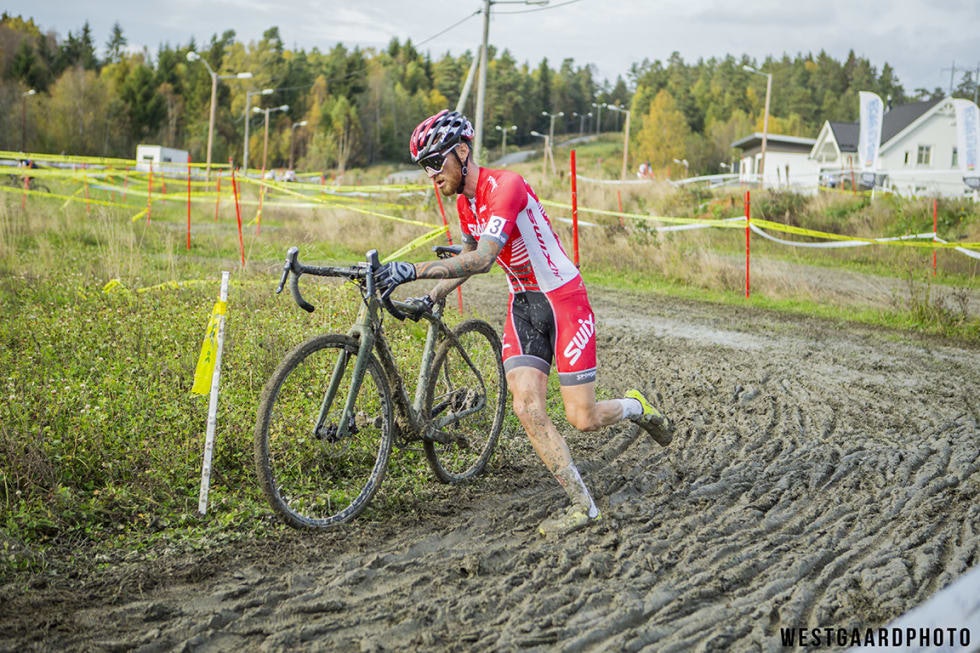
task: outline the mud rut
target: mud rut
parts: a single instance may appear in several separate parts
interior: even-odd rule
[[[253,650],[383,651],[780,650],[780,627],[875,627],[905,613],[977,563],[980,527],[980,352],[932,340],[838,324],[665,299],[592,292],[600,327],[600,387],[619,393],[635,383],[655,389],[680,430],[667,451],[631,428],[613,428],[597,434],[568,433],[570,446],[605,515],[600,525],[559,542],[545,541],[535,533],[538,522],[565,502],[519,433],[505,438],[488,478],[382,523],[367,519],[328,534],[288,533],[277,540],[223,548],[196,555],[119,564],[96,580],[42,584],[23,596],[5,588],[0,595],[0,650],[248,651]]]

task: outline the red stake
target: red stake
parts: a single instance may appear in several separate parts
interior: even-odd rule
[[[745,213],[746,225],[745,232],[746,252],[745,275],[745,297],[749,299],[750,293],[750,222],[751,218],[750,199],[750,191],[746,189],[745,196]]]
[[[579,248],[578,215],[577,194],[577,179],[576,152],[573,148],[570,152],[570,166],[571,186],[572,208],[573,241],[574,257],[574,263],[577,268],[580,268]]]

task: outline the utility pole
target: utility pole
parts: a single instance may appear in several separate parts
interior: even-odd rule
[[[942,73],[949,69],[950,73],[950,78],[949,95],[951,98],[953,94],[955,74],[957,69],[954,59],[951,68],[946,68],[942,69]]]
[[[482,146],[486,88],[490,11],[492,0],[484,0],[483,19],[483,36],[480,56],[479,75],[475,124],[475,135],[473,143],[473,151],[474,160],[478,160]]]
[[[512,4],[547,5],[551,0],[484,0],[482,45],[480,54],[479,77],[478,81],[476,115],[474,120],[475,126],[475,132],[473,144],[473,151],[474,159],[479,158],[483,138],[488,54],[489,28],[491,5],[496,4]]]
[[[980,64],[978,64],[973,80],[974,86],[974,96],[973,101],[975,105],[978,100],[978,87],[980,87]]]

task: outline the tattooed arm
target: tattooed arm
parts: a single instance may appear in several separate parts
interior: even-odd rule
[[[486,272],[490,270],[501,248],[498,242],[489,238],[484,238],[479,243],[469,242],[463,242],[463,252],[454,257],[416,264],[417,279],[442,279],[428,294],[435,300],[440,301],[472,275]]]

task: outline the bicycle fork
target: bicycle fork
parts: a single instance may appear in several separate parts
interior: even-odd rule
[[[317,437],[327,438],[331,442],[339,441],[356,432],[357,428],[355,420],[355,403],[367,367],[367,363],[375,344],[375,337],[369,328],[364,328],[366,313],[359,318],[350,335],[358,339],[358,349],[352,370],[348,371],[347,367],[352,354],[345,349],[341,353],[335,365],[317,417],[314,433]],[[336,427],[326,424],[332,406],[345,376],[349,371],[350,375],[350,387]]]

